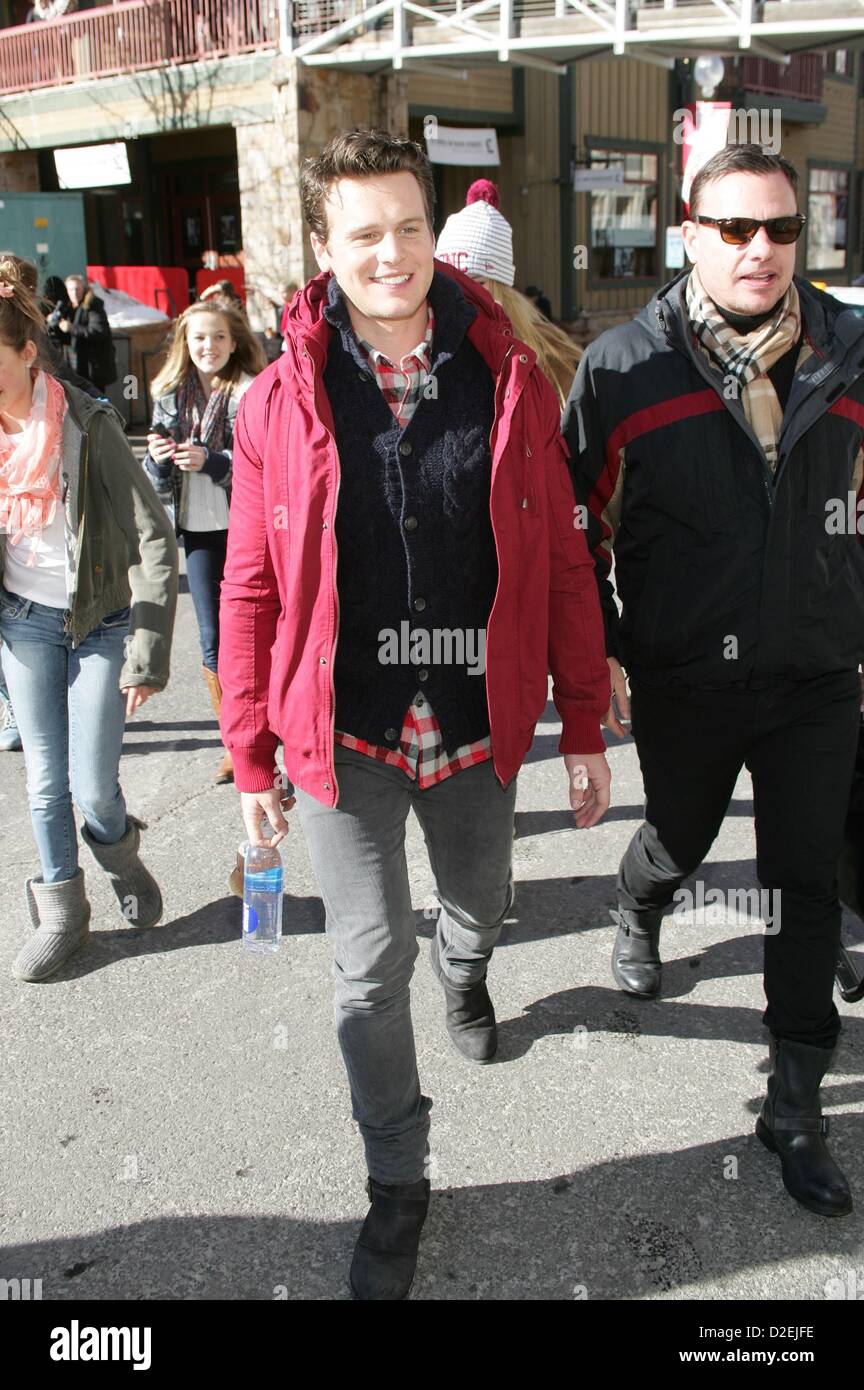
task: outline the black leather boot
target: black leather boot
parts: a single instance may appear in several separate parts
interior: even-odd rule
[[[349,1276],[349,1285],[353,1298],[360,1301],[407,1300],[414,1280],[421,1231],[427,1215],[430,1195],[430,1181],[425,1179],[410,1184],[394,1185],[379,1184],[370,1177],[366,1183],[371,1205],[356,1245]]]
[[[661,922],[661,912],[635,913],[619,909],[617,913],[619,925],[612,953],[612,971],[615,981],[624,992],[642,998],[652,998],[659,992],[662,976],[662,965],[659,953],[659,941]]]
[[[448,1033],[457,1050],[469,1060],[482,1064],[490,1062],[497,1052],[497,1027],[494,1008],[486,986],[486,977],[466,988],[453,985],[441,970],[437,935],[432,939],[430,954],[432,967],[443,988],[446,1002],[446,1025]]]
[[[822,1116],[819,1088],[833,1055],[832,1050],[772,1037],[770,1045],[771,1070],[767,1081],[767,1093],[756,1127],[756,1133],[765,1146],[780,1157],[784,1185],[791,1196],[808,1209],[823,1216],[841,1216],[852,1212],[853,1202],[848,1182],[827,1148],[828,1119]]]

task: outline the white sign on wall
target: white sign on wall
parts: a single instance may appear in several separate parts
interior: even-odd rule
[[[92,188],[132,183],[126,147],[123,141],[95,146],[58,149],[54,151],[54,160],[60,189]]]
[[[624,167],[619,164],[606,168],[588,168],[574,170],[573,187],[575,192],[599,192],[617,189],[624,185]]]
[[[685,265],[685,249],[682,232],[680,226],[667,226],[665,237],[665,266],[670,269],[683,269]]]
[[[492,128],[479,128],[471,129],[446,127],[430,122],[425,131],[427,151],[430,161],[435,164],[466,166],[500,165],[500,161],[496,130]]]

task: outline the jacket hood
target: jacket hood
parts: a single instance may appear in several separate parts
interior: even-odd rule
[[[804,324],[811,341],[823,353],[830,352],[836,343],[842,353],[856,345],[864,345],[864,319],[828,293],[819,290],[808,281],[796,275],[792,278],[799,294]],[[685,290],[691,267],[687,267],[659,290],[636,316],[636,320],[650,333],[664,337],[677,326],[682,333],[687,320]]]
[[[89,431],[94,418],[100,413],[105,413],[113,416],[120,421],[125,430],[125,425],[115,408],[110,402],[97,399],[65,380],[61,380],[70,414],[75,422],[83,432]]]
[[[317,345],[324,351],[332,329],[323,313],[327,306],[332,272],[320,273],[308,281],[295,295],[288,309],[284,333],[286,347],[276,366],[280,377],[286,384],[294,377],[307,375],[304,369],[305,355]],[[506,315],[481,284],[450,265],[434,259],[435,277],[444,277],[457,285],[463,297],[474,311],[475,320],[491,334],[498,333],[502,342],[513,337]]]

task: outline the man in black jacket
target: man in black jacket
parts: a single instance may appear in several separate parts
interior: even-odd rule
[[[66,344],[69,363],[73,370],[103,389],[118,379],[112,335],[103,301],[96,296],[83,276],[73,275],[66,279],[66,287],[72,309],[72,319],[63,318],[57,323],[61,340]]]
[[[780,1157],[786,1189],[810,1210],[840,1216],[853,1209],[848,1183],[826,1148],[818,1090],[840,1030],[831,990],[840,935],[837,871],[855,751],[860,696],[858,670],[864,651],[864,521],[859,512],[864,466],[864,321],[794,275],[795,243],[805,220],[796,211],[796,170],[784,159],[751,146],[726,146],[694,177],[684,238],[693,267],[663,288],[633,322],[607,332],[587,348],[563,419],[603,600],[614,700],[606,723],[619,734],[629,713],[622,663],[632,683],[632,726],[646,789],[646,817],[620,864],[613,974],[622,990],[652,998],[660,987],[659,922],[684,878],[697,869],[718,834],[742,765],[753,775],[758,877],[772,905],[764,943],[765,1023],[771,1034],[771,1073],[756,1133]],[[620,619],[610,580],[613,546]]]

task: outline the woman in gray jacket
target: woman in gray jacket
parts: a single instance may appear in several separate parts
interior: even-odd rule
[[[26,884],[27,902],[35,933],[14,962],[13,972],[20,980],[37,981],[50,977],[88,938],[90,911],[78,855],[73,798],[83,819],[82,838],[108,876],[127,923],[152,927],[163,913],[160,889],[138,857],[141,822],[128,815],[118,777],[125,718],[166,685],[177,592],[178,561],[176,541],[155,491],[134,458],[114,410],[46,371],[42,315],[14,260],[0,258],[0,628],[3,668],[23,742],[30,813],[43,873]]]
[[[199,629],[203,672],[217,721],[221,710],[221,688],[217,672],[219,633],[219,599],[226,554],[232,467],[233,428],[239,402],[255,375],[266,365],[264,354],[243,313],[222,298],[194,303],[178,318],[166,362],[153,382],[154,407],[145,465],[172,517],[185,548],[188,581]],[[233,763],[227,750],[215,775],[216,783],[233,782]]]

